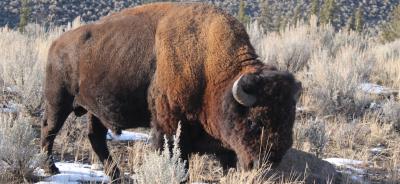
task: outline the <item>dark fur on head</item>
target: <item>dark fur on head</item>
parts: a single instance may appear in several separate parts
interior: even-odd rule
[[[244,168],[251,168],[261,159],[268,156],[268,160],[274,163],[279,163],[284,154],[292,145],[292,132],[295,116],[295,108],[297,96],[301,90],[301,84],[295,80],[292,74],[268,68],[262,68],[255,72],[244,74],[241,80],[243,80],[242,85],[244,91],[255,96],[257,100],[255,104],[250,107],[246,107],[238,103],[233,97],[230,91],[226,92],[222,105],[225,119],[224,124],[224,134],[231,139],[227,141],[230,147],[235,150],[241,163]]]

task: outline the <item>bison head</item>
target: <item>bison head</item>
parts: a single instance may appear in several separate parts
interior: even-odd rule
[[[292,130],[295,118],[295,107],[301,91],[301,83],[295,80],[291,73],[274,70],[265,69],[260,71],[241,75],[238,79],[233,82],[231,90],[227,92],[223,102],[224,116],[224,133],[228,144],[236,153],[239,160],[239,164],[245,169],[249,169],[255,166],[262,160],[266,158],[274,164],[279,163],[281,159],[286,152],[292,145]]]

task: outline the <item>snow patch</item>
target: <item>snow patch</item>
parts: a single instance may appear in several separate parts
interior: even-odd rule
[[[398,92],[394,90],[387,87],[386,87],[379,85],[371,83],[363,83],[359,85],[359,89],[366,93],[377,95],[382,95],[386,96],[393,95],[397,95],[398,93]]]
[[[11,103],[7,103],[9,104],[1,105],[0,103],[0,112],[5,113],[18,113],[19,110],[17,104]],[[2,106],[4,107],[1,107]]]
[[[364,163],[363,161],[349,159],[341,158],[328,158],[324,159],[324,160],[336,166],[341,166],[356,165],[360,165]]]
[[[357,175],[352,175],[350,176],[351,180],[356,181],[360,183],[362,183],[366,184],[367,183],[363,178],[363,176]]]
[[[16,113],[19,111],[17,109],[5,107],[6,108],[0,108],[0,112],[5,113]]]
[[[115,135],[111,130],[108,130],[107,135],[107,140],[118,141],[146,141],[149,139],[149,135],[145,134],[146,133],[141,133],[126,131],[121,131],[123,132],[119,135]]]
[[[350,176],[353,181],[357,181],[362,183],[365,182],[363,178],[364,178],[364,175],[366,175],[366,171],[363,169],[356,167],[358,166],[360,167],[366,163],[362,161],[349,159],[341,158],[325,158],[327,159],[322,159],[336,166],[341,168],[339,171],[347,174],[350,175]]]
[[[12,93],[16,93],[17,91],[17,87],[13,86],[14,87],[7,87],[6,86],[5,91]]]
[[[94,171],[90,169],[92,165],[86,164],[76,163],[72,163],[56,162],[55,164],[59,169],[61,173],[56,175],[51,176],[46,178],[42,181],[37,183],[38,184],[57,184],[70,183],[68,184],[74,183],[78,184],[86,181],[107,183],[109,182],[109,176],[105,175],[103,171]],[[40,176],[44,176],[44,172],[41,168],[38,172],[39,177]]]
[[[383,152],[384,152],[384,148],[382,147],[376,147],[371,149],[370,148],[370,152],[375,155],[380,154]]]

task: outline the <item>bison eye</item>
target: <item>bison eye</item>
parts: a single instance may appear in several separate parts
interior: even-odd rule
[[[257,123],[253,122],[252,121],[251,128],[253,129],[257,127]]]
[[[247,126],[251,128],[252,129],[254,129],[257,125],[257,123],[249,119],[247,119],[246,122]]]
[[[247,121],[247,125],[249,133],[251,133],[253,135],[257,135],[261,133],[261,128],[257,122],[253,121],[252,121],[248,119]]]
[[[253,123],[254,122],[250,120],[252,119],[246,119],[246,124],[250,124],[249,125]]]

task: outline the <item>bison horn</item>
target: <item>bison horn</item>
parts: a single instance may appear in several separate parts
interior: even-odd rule
[[[234,83],[232,89],[233,96],[236,101],[240,104],[244,106],[249,107],[253,105],[256,101],[256,97],[245,92],[242,87],[242,83],[241,79],[243,76],[242,74]]]

